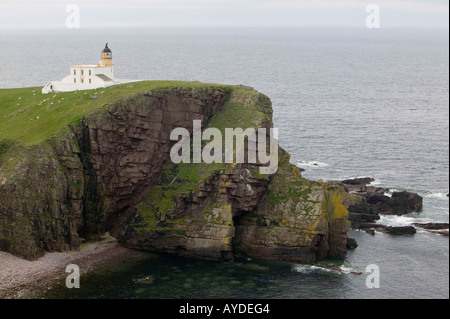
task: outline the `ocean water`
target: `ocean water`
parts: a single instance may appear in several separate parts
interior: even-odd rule
[[[401,217],[384,217],[381,222],[392,225],[407,225],[413,222],[449,222],[449,115],[449,52],[448,29],[278,28],[180,29],[66,29],[68,30],[0,31],[0,88],[42,86],[50,80],[58,80],[65,76],[73,63],[97,63],[106,41],[113,51],[116,78],[159,80],[191,80],[207,82],[248,85],[269,96],[273,102],[274,124],[279,130],[280,145],[291,154],[291,162],[305,169],[303,177],[326,180],[368,176],[375,178],[377,185],[416,192],[424,197],[424,210]],[[350,236],[356,238],[360,247],[349,252],[344,260],[330,260],[324,262],[333,265],[332,269],[286,263],[242,260],[238,265],[207,263],[159,255],[137,253],[136,258],[103,268],[82,278],[82,289],[69,290],[60,285],[45,296],[71,298],[205,298],[449,298],[449,251],[448,238],[420,230],[414,236],[396,237],[378,233],[374,236],[351,230]],[[368,289],[365,284],[368,264],[377,264],[380,270],[380,288]],[[153,278],[145,283],[138,280],[145,277]],[[363,272],[359,276],[349,271]]]

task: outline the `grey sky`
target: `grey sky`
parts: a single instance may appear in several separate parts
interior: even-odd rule
[[[127,0],[0,0],[0,29],[15,28],[64,28],[67,15],[65,9],[68,4],[75,4],[80,7],[80,27],[120,27],[127,26],[170,27],[225,26],[325,26],[329,25],[346,26],[364,26],[367,14],[364,10],[368,4],[374,3],[380,7],[381,25],[385,27],[449,27],[449,0],[306,0]]]

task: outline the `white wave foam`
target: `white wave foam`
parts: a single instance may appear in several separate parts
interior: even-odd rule
[[[352,272],[353,270],[353,269],[348,267],[342,266],[340,268],[343,273],[347,274]]]
[[[328,267],[324,266],[324,267],[312,265],[296,265],[293,267],[293,271],[294,271],[306,274],[314,272],[325,272],[341,274],[360,273],[360,271],[354,268],[343,265],[342,265],[338,267]]]
[[[380,179],[376,178],[374,178],[374,182],[373,180],[370,184],[372,186],[377,186],[382,185],[382,181]]]
[[[339,267],[341,269],[342,273],[348,274],[354,272],[359,272],[355,269],[350,267],[347,267],[343,265]]]
[[[377,223],[389,226],[408,226],[413,224],[414,223],[430,223],[443,222],[442,220],[438,220],[430,218],[426,218],[418,216],[408,216],[386,215],[380,215],[380,219]]]
[[[379,220],[378,223],[383,224],[389,226],[406,226],[410,225],[415,222],[418,222],[418,219],[416,218],[406,216],[388,215],[381,215]]]
[[[333,270],[325,268],[312,265],[297,265],[293,267],[292,270],[301,273],[305,273],[305,274],[314,272],[318,271],[333,272]]]
[[[444,199],[447,200],[450,198],[448,197],[447,196],[448,192],[435,192],[437,193],[433,193],[425,195],[425,197],[430,198]]]
[[[296,166],[297,166],[301,168],[307,167],[310,168],[320,168],[329,166],[329,164],[323,162],[317,161],[304,161],[298,160]]]

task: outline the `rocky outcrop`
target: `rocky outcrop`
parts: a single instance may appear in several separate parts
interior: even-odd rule
[[[392,235],[409,235],[414,234],[416,233],[416,229],[412,226],[388,226],[384,228],[384,230],[385,232]]]
[[[347,248],[350,249],[355,249],[359,246],[358,245],[356,240],[352,238],[348,238],[347,241]]]
[[[124,245],[134,248],[165,252],[211,260],[232,260],[235,254],[257,258],[294,261],[308,263],[329,256],[344,256],[346,249],[348,224],[347,211],[341,203],[343,188],[332,185],[324,185],[303,179],[298,168],[289,163],[289,155],[280,148],[278,171],[273,175],[260,175],[259,166],[246,163],[235,165],[215,164],[216,168],[202,164],[196,165],[188,164],[168,165],[151,188],[119,237],[119,241]],[[249,127],[271,127],[271,113],[270,100],[247,89],[234,92],[230,98],[230,103],[224,106],[219,116],[213,119],[211,125],[223,130],[221,115],[225,115],[227,125]],[[242,124],[243,118],[252,120]]]
[[[413,223],[413,225],[417,226],[424,229],[431,230],[438,230],[449,229],[449,223]]]
[[[368,233],[372,235],[375,235],[375,231],[377,231],[383,233],[394,235],[411,235],[416,233],[416,228],[410,225],[406,226],[389,226],[377,223],[361,223],[356,226],[352,226],[353,229],[356,229],[363,230]]]
[[[345,194],[341,186],[308,181],[302,178],[300,170],[289,163],[289,155],[279,149],[279,169],[275,175],[262,175],[259,171],[261,164],[243,163],[239,164],[171,163],[169,153],[173,143],[168,137],[174,127],[184,127],[192,134],[192,120],[198,120],[220,129],[238,127],[270,128],[272,124],[272,112],[270,99],[246,87],[196,85],[192,87],[171,87],[155,89],[128,96],[104,106],[101,110],[72,124],[59,134],[34,147],[27,147],[12,143],[0,155],[0,249],[30,259],[41,256],[45,251],[57,251],[77,248],[83,240],[93,239],[108,230],[123,245],[139,249],[163,252],[210,260],[232,260],[235,254],[261,258],[311,262],[323,257],[344,255],[347,248],[347,211],[341,202]]]
[[[423,198],[417,194],[405,191],[399,192],[393,192],[388,204],[390,208],[389,213],[393,215],[401,215],[420,211],[423,207]],[[384,210],[383,214],[388,214]]]
[[[349,218],[354,228],[360,228],[368,223],[372,223],[380,219],[380,215],[401,215],[420,211],[423,206],[423,199],[418,194],[404,191],[398,192],[392,192],[386,188],[371,186],[372,178],[357,178],[353,179],[331,182],[334,184],[343,186],[348,193],[344,196],[343,203],[349,211]]]
[[[236,229],[236,236],[233,241],[236,251],[246,256],[269,259],[295,261],[303,263],[309,263],[328,256],[343,256],[347,248],[347,232],[351,226],[347,219],[347,211],[341,203],[343,188],[327,185],[321,185],[301,178],[299,173],[289,162],[289,157],[285,153],[281,158],[278,170],[270,184],[264,198],[255,210],[239,217]]]
[[[232,240],[235,235],[234,216],[240,212],[253,209],[258,201],[268,182],[267,179],[256,179],[248,175],[248,169],[220,170],[212,172],[198,187],[187,192],[178,192],[180,185],[188,185],[189,181],[178,177],[179,172],[176,168],[171,172],[169,185],[166,173],[162,173],[132,217],[124,224],[128,225],[119,235],[119,243],[129,247],[153,251],[169,253],[208,260],[233,260],[233,253]],[[246,185],[250,185],[248,192]]]
[[[172,129],[178,126],[192,128],[193,119],[208,121],[229,97],[230,89],[209,87],[205,89],[176,88],[146,92],[122,99],[110,105],[96,115],[83,119],[46,143],[29,149],[21,146],[10,147],[1,166],[0,175],[3,181],[0,187],[0,249],[30,259],[41,256],[46,251],[57,251],[77,248],[82,239],[92,239],[107,230],[113,232],[127,218],[127,210],[138,203],[142,194],[148,187],[165,162],[169,161],[170,140],[169,135]]]
[[[349,211],[348,217],[351,222],[353,229],[361,229],[373,235],[377,231],[393,235],[411,235],[416,233],[415,226],[389,226],[377,223],[375,222],[380,219],[380,215],[401,215],[413,212],[419,212],[422,208],[422,197],[415,193],[403,191],[399,192],[392,192],[388,189],[369,185],[375,179],[367,177],[368,178],[358,178],[339,181],[332,181],[330,183],[344,187],[346,191],[343,197],[342,203]]]
[[[48,144],[26,150],[20,147],[11,148],[9,154],[16,154],[3,159],[15,169],[7,170],[2,169],[1,174],[3,181],[0,186],[0,249],[25,258],[32,259],[41,256],[44,251],[65,250],[79,247],[80,241],[77,232],[80,218],[70,204],[72,193],[68,184],[66,174],[53,149]]]

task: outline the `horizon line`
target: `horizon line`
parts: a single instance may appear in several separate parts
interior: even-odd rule
[[[202,25],[196,26],[192,25],[168,26],[156,25],[105,25],[101,26],[97,25],[89,25],[78,28],[69,29],[65,26],[44,26],[40,27],[32,26],[0,26],[0,31],[15,30],[66,30],[77,31],[85,29],[134,29],[138,28],[147,29],[234,29],[238,28],[257,29],[273,29],[292,28],[290,29],[299,28],[350,28],[367,29],[365,25],[347,24],[316,24],[308,25],[303,25]],[[379,28],[379,30],[386,29],[439,29],[450,30],[450,25],[435,26],[429,25],[425,26],[411,25],[386,25]]]

